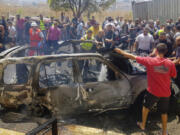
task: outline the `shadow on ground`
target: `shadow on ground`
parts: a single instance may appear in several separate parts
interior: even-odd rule
[[[114,111],[106,112],[102,114],[98,115],[90,114],[92,115],[88,114],[81,115],[75,118],[76,124],[84,126],[91,127],[95,128],[102,129],[105,131],[114,131],[118,133],[123,133],[127,135],[131,135],[135,133],[138,135],[142,134],[143,133],[138,127],[136,124],[138,120],[132,115],[132,111],[131,113],[127,110],[122,110],[120,111]],[[146,131],[146,135],[155,135],[155,131],[156,133],[160,131],[161,131],[160,122],[161,124],[160,114],[156,113],[151,113],[148,118]],[[176,116],[172,114],[170,114],[169,119],[169,121],[172,121],[176,119]]]

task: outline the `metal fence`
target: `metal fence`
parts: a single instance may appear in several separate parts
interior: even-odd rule
[[[171,18],[175,20],[180,16],[180,0],[153,0],[151,1],[137,2],[133,1],[132,4],[133,16],[134,20],[135,18],[148,19],[152,19],[154,20],[159,19],[160,21],[164,21]]]

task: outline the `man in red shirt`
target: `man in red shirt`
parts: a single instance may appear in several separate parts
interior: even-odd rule
[[[156,103],[158,104],[158,108],[161,113],[162,122],[162,126],[163,132],[162,130],[162,135],[167,135],[167,126],[168,114],[167,116],[169,101],[171,93],[170,86],[171,81],[171,77],[175,78],[177,74],[176,71],[175,64],[171,61],[167,59],[164,58],[164,54],[165,55],[167,51],[167,47],[165,44],[161,43],[157,45],[156,50],[156,57],[152,58],[153,57],[138,57],[132,54],[127,53],[117,48],[114,50],[118,53],[121,54],[126,57],[137,61],[139,63],[145,66],[147,70],[147,79],[148,85],[147,92],[144,98],[143,104],[142,115],[142,122],[137,123],[139,127],[143,130],[145,130],[146,123],[148,114],[150,110]]]

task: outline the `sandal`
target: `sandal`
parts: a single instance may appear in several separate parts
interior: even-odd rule
[[[137,124],[138,128],[142,131],[145,131],[145,129],[142,129],[141,124],[141,122],[137,122]]]

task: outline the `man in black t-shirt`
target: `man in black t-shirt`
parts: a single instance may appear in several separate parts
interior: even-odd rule
[[[163,43],[167,45],[167,54],[166,52],[165,57],[170,57],[172,55],[173,49],[173,45],[171,41],[166,37],[166,33],[165,32],[161,32],[163,33],[160,33],[159,39],[155,42],[155,45],[156,47],[159,43]]]

